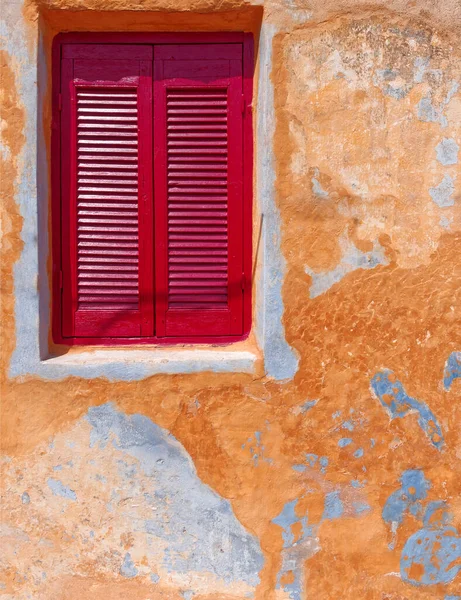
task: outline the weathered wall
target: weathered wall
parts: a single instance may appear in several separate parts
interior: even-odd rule
[[[2,185],[3,207],[2,300],[2,506],[0,599],[42,599],[295,600],[302,599],[453,600],[461,597],[461,403],[461,269],[461,209],[459,155],[461,140],[461,9],[457,0],[367,0],[267,0],[252,7],[242,0],[146,0],[49,0],[36,3],[9,2],[2,11]],[[154,375],[143,369],[124,373],[124,382],[113,368],[93,379],[88,363],[72,375],[57,375],[36,353],[40,326],[47,318],[47,268],[49,85],[49,43],[56,30],[75,29],[252,29],[257,36],[255,223],[264,212],[264,227],[255,303],[256,336],[265,360],[265,374],[211,372]]]

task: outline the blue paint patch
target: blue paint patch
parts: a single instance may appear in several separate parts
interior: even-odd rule
[[[364,452],[363,448],[358,448],[353,454],[353,455],[355,458],[359,458],[363,457],[364,453]]]
[[[449,207],[454,205],[455,201],[453,197],[452,197],[455,191],[454,178],[446,173],[441,182],[437,186],[429,188],[429,193],[432,199],[440,208],[444,208]]]
[[[364,487],[364,484],[358,480],[352,480],[350,483],[352,487],[356,488],[356,489]]]
[[[262,443],[262,435],[260,431],[256,431],[254,434],[254,438],[252,437],[248,438],[247,442],[242,445],[243,449],[248,445],[253,463],[256,468],[259,465],[261,461],[272,465],[273,461],[271,458],[267,458],[264,453],[265,451],[265,447]]]
[[[66,486],[59,480],[52,478],[48,478],[47,483],[48,487],[52,490],[53,495],[63,497],[70,500],[75,501],[77,500],[77,495],[73,490]]]
[[[399,72],[388,69],[381,69],[376,71],[374,79],[374,83],[381,88],[384,94],[397,100],[401,100],[409,93],[413,86],[413,82],[408,82],[403,85],[398,85],[397,82],[402,80],[399,76]]]
[[[441,164],[445,166],[457,164],[458,158],[459,146],[453,138],[443,138],[441,142],[437,145],[436,150],[437,159]]]
[[[444,376],[444,388],[449,391],[454,381],[455,380],[461,377],[461,352],[452,352],[449,357],[445,365]]]
[[[150,575],[150,579],[152,583],[157,584],[160,580],[159,574],[153,573]]]
[[[321,474],[325,474],[329,462],[327,457],[323,456],[319,457],[319,456],[313,453],[305,453],[305,460],[307,464],[296,464],[292,466],[292,469],[298,472],[306,472],[307,467],[314,468],[318,464],[320,467]]]
[[[448,510],[447,502],[441,501],[433,501],[428,503],[424,516],[423,521],[423,525],[426,527],[443,527],[451,523],[452,517]]]
[[[316,177],[312,177],[311,179],[312,185],[312,190],[314,194],[316,197],[324,199],[329,197],[329,196],[328,192],[323,189],[320,183]]]
[[[434,106],[430,97],[422,98],[418,104],[417,109],[418,119],[424,122],[437,122],[444,128],[448,126],[448,121],[445,115],[443,115],[443,109]]]
[[[292,468],[294,470],[297,472],[301,472],[301,473],[306,471],[306,466],[302,464],[295,464],[297,465],[293,465]]]
[[[283,585],[283,590],[287,593],[290,600],[302,600],[303,586],[302,581],[303,577],[302,567],[293,569],[294,579],[291,583],[287,583]]]
[[[423,509],[421,501],[427,497],[427,492],[431,487],[421,470],[407,470],[402,475],[400,479],[401,485],[400,489],[391,494],[385,504],[382,513],[383,520],[389,523],[395,522],[401,524],[405,515],[409,513],[417,518],[421,518]]]
[[[303,414],[312,409],[318,402],[318,400],[313,400],[309,401],[306,401],[301,407],[301,413]]]
[[[401,576],[403,580],[416,586],[449,583],[457,574],[461,567],[461,537],[455,529],[450,526],[451,516],[446,501],[428,501],[424,511],[423,502],[427,496],[430,485],[420,470],[410,470],[404,472],[401,478],[402,487],[391,495],[383,510],[383,519],[394,524],[393,531],[395,535],[396,531],[395,525],[399,525],[408,512],[422,522],[422,527],[406,541],[401,554],[400,564]],[[395,538],[389,546],[392,550],[395,546]]]
[[[403,580],[417,586],[443,584],[451,583],[461,569],[461,540],[455,528],[450,527],[442,528],[424,528],[418,531],[408,539],[402,551],[400,563],[400,571]],[[417,578],[411,574],[415,572],[422,575]],[[417,565],[419,569],[413,569]]]
[[[306,460],[310,467],[314,467],[318,459],[318,456],[315,454],[310,453],[312,454],[306,454]]]
[[[259,584],[259,573],[264,564],[264,558],[257,538],[246,531],[234,514],[230,503],[201,481],[190,456],[176,438],[141,414],[126,415],[116,410],[111,403],[89,409],[86,419],[92,426],[90,440],[96,456],[113,457],[114,448],[122,459],[119,463],[111,459],[119,471],[120,482],[138,496],[141,509],[126,505],[123,510],[123,517],[144,539],[143,543],[148,546],[160,539],[167,550],[156,549],[156,561],[160,558],[163,568],[172,573],[201,573],[212,569],[216,577],[230,584],[241,582],[253,587]],[[115,489],[110,498],[108,508],[119,514],[121,497]],[[137,468],[132,480],[125,480],[123,474],[130,472],[131,463],[135,463]],[[149,518],[142,519],[143,514],[149,514]],[[147,510],[155,505],[156,511]]]
[[[351,444],[352,443],[352,439],[350,438],[341,438],[338,442],[338,446],[341,448],[343,448]]]
[[[295,540],[291,527],[294,524],[300,522],[302,526],[302,538],[311,534],[311,530],[307,525],[307,517],[298,517],[295,512],[295,508],[297,504],[298,500],[296,499],[285,504],[279,515],[272,520],[273,523],[283,528],[282,536],[284,543],[284,548],[290,547],[294,544]]]
[[[386,95],[395,99],[400,100],[406,96],[412,87],[410,83],[406,88],[399,87],[395,87],[388,85],[383,86],[383,91]]]
[[[451,595],[450,596],[446,596],[445,595],[444,600],[461,600],[461,596],[455,596]]]
[[[402,418],[413,412],[418,413],[418,424],[430,440],[433,445],[440,451],[444,443],[442,431],[436,417],[426,404],[418,400],[407,395],[401,382],[395,378],[394,373],[389,370],[383,370],[375,375],[371,381],[371,387],[383,406],[390,415],[391,419],[398,418]]]
[[[138,570],[132,560],[130,553],[126,553],[124,560],[120,568],[120,574],[127,578],[132,578],[138,576]]]
[[[309,541],[312,540],[314,535],[313,528],[308,525],[307,517],[298,517],[295,511],[298,499],[293,500],[293,501],[286,503],[279,515],[272,520],[272,522],[282,527],[282,535],[284,546],[282,568],[278,574],[276,586],[279,590],[281,586],[291,600],[302,600],[303,586],[303,572],[305,559],[309,556]],[[294,580],[290,583],[281,584],[281,577],[287,572],[293,572]],[[300,538],[295,540],[292,530],[292,526],[297,523],[301,523],[301,531]]]
[[[442,215],[439,221],[439,225],[445,229],[449,231],[451,230],[451,226],[453,223],[453,216],[448,217],[447,215]]]
[[[337,412],[333,413],[332,418],[335,419],[339,418],[341,415],[341,411],[335,411]]]
[[[414,62],[414,66],[416,71],[414,75],[414,83],[421,83],[423,80],[424,74],[430,61],[429,57],[417,57]]]
[[[341,258],[338,264],[330,271],[318,272],[308,266],[303,267],[305,271],[311,278],[311,283],[309,291],[310,298],[313,299],[324,293],[344,278],[347,274],[359,269],[369,270],[381,265],[389,265],[384,249],[376,239],[373,243],[373,249],[364,253],[354,245],[353,241],[348,238],[347,231],[339,238],[339,243],[341,250]]]
[[[26,505],[30,503],[30,497],[28,493],[27,492],[23,492],[23,493],[21,496],[21,500],[22,504]]]
[[[371,508],[367,503],[361,502],[353,502],[352,506],[356,514],[362,514],[371,510]]]
[[[341,500],[339,491],[335,491],[327,494],[325,498],[325,503],[323,517],[322,515],[322,520],[331,520],[339,518],[343,515],[344,511],[343,504]]]
[[[63,467],[61,466],[63,465],[55,465],[57,466],[53,466],[53,471],[61,471]]]
[[[348,429],[346,430],[353,431],[354,429],[354,424],[350,421],[344,421],[341,426],[344,429]]]
[[[326,456],[322,456],[319,460],[319,464],[321,465],[321,472],[324,474],[326,471],[329,461],[327,457]]]

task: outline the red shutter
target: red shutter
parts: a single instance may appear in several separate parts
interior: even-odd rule
[[[243,100],[242,91],[242,46],[238,44],[198,45],[168,45],[156,47],[154,53],[154,161],[156,257],[155,262],[156,286],[156,332],[159,337],[199,337],[243,334],[243,168],[242,123]]]
[[[152,46],[69,44],[63,47],[62,68],[62,186],[61,191],[62,201],[63,337],[135,337],[153,335],[153,270],[152,165]]]

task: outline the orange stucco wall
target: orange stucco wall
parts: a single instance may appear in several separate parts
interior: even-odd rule
[[[7,34],[2,52],[2,303],[1,442],[3,457],[0,598],[74,599],[299,600],[303,599],[450,600],[461,597],[461,436],[461,362],[460,293],[461,209],[458,153],[461,142],[460,6],[456,1],[346,0],[193,1],[53,0],[10,4],[2,16]],[[255,247],[261,212],[265,214],[268,246],[277,234],[279,259],[264,276],[264,257],[258,262],[255,324],[266,293],[278,295],[283,347],[271,342],[271,328],[253,335],[249,343],[267,361],[252,373],[165,373],[132,377],[71,375],[54,378],[29,367],[21,349],[28,331],[22,325],[29,296],[46,285],[46,278],[21,280],[22,267],[35,264],[27,212],[40,196],[35,187],[35,149],[42,144],[45,161],[38,165],[43,181],[48,181],[49,99],[49,51],[53,34],[67,30],[242,30],[254,32],[258,60],[255,81]],[[268,365],[287,349],[296,360],[278,376]],[[272,178],[273,207],[266,213],[265,184]],[[258,164],[259,153],[265,152],[271,163]],[[270,139],[263,145],[261,128]]]

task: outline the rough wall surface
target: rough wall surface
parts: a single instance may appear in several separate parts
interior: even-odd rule
[[[461,598],[461,381],[461,211],[459,152],[461,141],[461,8],[457,0],[340,0],[267,0],[263,3],[209,0],[51,0],[7,3],[1,15],[2,184],[2,501],[0,599],[12,599],[261,600],[408,600],[454,600]],[[264,212],[267,249],[255,310],[265,303],[268,317],[257,336],[267,364],[265,377],[241,373],[162,374],[133,381],[72,376],[57,381],[28,370],[27,359],[16,374],[9,367],[22,361],[27,333],[20,311],[35,306],[39,269],[33,224],[46,230],[47,221],[36,207],[48,161],[36,164],[36,141],[49,139],[49,43],[54,32],[72,29],[153,29],[254,30],[259,51],[255,109],[256,161],[255,204]],[[37,110],[37,85],[46,88]],[[38,309],[27,317],[38,323]]]

